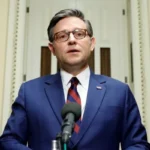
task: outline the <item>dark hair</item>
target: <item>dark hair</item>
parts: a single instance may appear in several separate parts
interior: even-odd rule
[[[53,42],[54,38],[53,40],[53,29],[58,22],[62,19],[66,18],[67,17],[75,17],[79,18],[84,21],[87,27],[87,31],[90,37],[94,36],[93,35],[93,30],[91,24],[89,20],[85,20],[84,18],[84,14],[79,10],[75,9],[66,9],[62,10],[55,14],[53,18],[51,20],[47,30],[48,36],[50,42]]]

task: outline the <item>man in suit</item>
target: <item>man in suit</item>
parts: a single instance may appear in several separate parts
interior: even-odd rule
[[[59,12],[53,17],[48,28],[49,44],[49,49],[58,59],[60,66],[60,72],[54,75],[49,75],[32,80],[22,84],[17,98],[12,107],[12,113],[6,125],[4,132],[0,138],[0,150],[51,150],[51,142],[61,130],[61,122],[62,124],[61,112],[62,108],[66,102],[68,90],[71,84],[70,81],[75,76],[79,82],[77,86],[77,89],[81,102],[82,113],[81,118],[81,123],[79,127],[79,132],[75,135],[73,134],[68,144],[68,150],[119,150],[119,144],[120,142],[123,150],[149,150],[150,146],[147,141],[146,130],[142,124],[138,108],[135,100],[128,86],[128,85],[114,79],[101,75],[95,75],[89,68],[88,59],[95,46],[95,39],[93,35],[92,27],[89,21],[85,19],[83,14],[81,11],[72,9],[67,9]]]

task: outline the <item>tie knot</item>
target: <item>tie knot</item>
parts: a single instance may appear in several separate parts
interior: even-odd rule
[[[79,82],[79,81],[76,77],[72,77],[70,81],[71,83],[71,85],[73,85],[77,86]]]

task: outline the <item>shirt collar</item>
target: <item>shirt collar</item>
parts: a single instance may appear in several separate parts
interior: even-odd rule
[[[78,79],[81,85],[82,86],[87,89],[89,82],[90,74],[90,70],[88,66],[87,68],[80,73],[76,76]],[[61,73],[62,82],[67,86],[70,80],[73,76],[73,75],[69,73],[62,69],[61,68],[60,75]]]

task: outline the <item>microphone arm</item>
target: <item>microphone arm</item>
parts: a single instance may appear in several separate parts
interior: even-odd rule
[[[73,130],[75,122],[81,117],[81,105],[80,105],[75,102],[71,102],[66,104],[65,104],[63,108],[61,113],[62,117],[64,120],[62,126],[62,141],[63,143],[67,143],[71,137]]]
[[[62,125],[62,142],[64,143],[68,143],[68,142],[71,137],[74,127],[75,115],[72,113],[68,113],[65,118]]]
[[[62,149],[66,150],[67,144],[69,142],[69,138],[70,139],[73,132],[74,127],[75,123],[81,116],[81,106],[78,104],[74,102],[69,103],[65,104],[61,112],[62,118],[63,119],[64,119],[62,124],[61,131],[61,132],[56,135],[56,140],[52,141],[52,145],[55,147],[56,142],[57,143],[59,148],[59,150],[63,150]],[[64,145],[64,149],[63,147]]]

